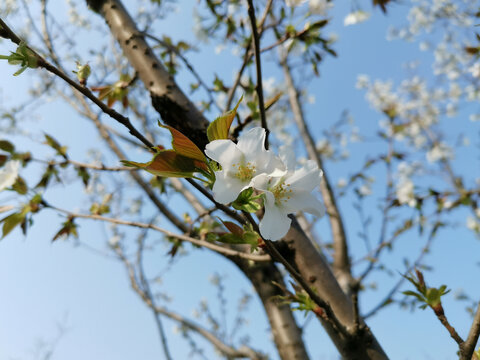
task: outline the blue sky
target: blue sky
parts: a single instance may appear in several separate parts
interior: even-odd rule
[[[0,242],[0,291],[2,295],[0,310],[0,359],[35,359],[35,349],[39,340],[50,342],[56,337],[58,323],[65,325],[67,330],[55,349],[53,359],[162,359],[163,355],[152,315],[130,288],[124,268],[108,254],[104,225],[80,221],[80,246],[71,241],[51,243],[50,240],[63,219],[49,211],[44,211],[35,218],[35,224],[25,238],[18,230]],[[355,88],[357,74],[368,74],[371,78],[390,79],[397,82],[406,76],[404,62],[421,59],[420,73],[430,72],[431,54],[418,51],[418,43],[392,42],[385,40],[388,26],[405,22],[407,6],[394,4],[386,16],[366,3],[364,9],[373,12],[373,17],[365,23],[350,27],[343,27],[343,19],[352,6],[346,2],[337,2],[331,14],[333,19],[326,32],[336,33],[340,39],[335,46],[339,58],[327,58],[320,68],[321,76],[311,82],[309,89],[317,101],[306,108],[313,133],[318,137],[322,130],[337,121],[343,110],[348,109],[362,132],[374,134],[381,115],[371,109],[364,99],[364,93]],[[367,321],[391,359],[455,359],[456,345],[429,311],[399,311],[395,305]],[[210,299],[212,308],[218,308],[217,295],[208,278],[216,272],[224,276],[230,305],[228,323],[233,320],[236,299],[252,287],[235,267],[218,256],[205,251],[195,251],[190,255],[180,258],[163,279],[162,287],[172,295],[173,301],[166,306],[189,317],[202,298]],[[465,288],[473,298],[480,298],[480,291],[472,285],[478,275],[479,242],[467,230],[446,230],[436,241],[428,258],[435,271],[428,274],[427,280],[437,286],[444,283],[454,290]],[[98,138],[92,135],[93,128],[58,100],[39,107],[28,123],[36,137],[31,141],[19,141],[17,146],[40,156],[47,154],[39,136],[43,132],[52,133],[63,143],[69,145],[71,158],[84,161],[86,149],[94,147]],[[14,105],[26,90],[30,78],[27,73],[17,78],[10,76],[15,70],[4,62],[0,64],[0,103]],[[276,356],[271,344],[263,311],[255,297],[249,308],[250,325],[245,329],[252,339],[252,345]],[[226,57],[214,55],[214,44],[210,43],[203,51],[193,54],[191,60],[212,81],[214,72],[231,75],[232,69]],[[336,351],[314,319],[309,324],[305,336],[312,359],[336,359]],[[56,186],[45,194],[48,200],[71,209],[86,207],[82,185],[77,183]],[[365,160],[367,154],[384,145],[379,141],[373,140],[366,145],[354,145],[351,151],[352,157],[347,164],[326,164],[333,182],[352,173],[353,165]],[[158,23],[158,33],[172,34],[173,39],[194,39],[190,26],[178,26],[178,18],[191,17],[192,5],[186,0],[176,13]],[[397,271],[403,271],[402,257],[415,254],[422,245],[414,233],[403,240],[388,257],[392,264],[398,264]],[[446,313],[463,336],[467,333],[470,319],[461,305],[450,295],[445,298]],[[341,210],[352,226],[348,232],[352,240],[351,254],[364,250],[362,243],[354,238],[359,226],[351,198],[341,200]],[[366,294],[361,304],[363,310],[369,310],[399,276],[395,275],[378,277],[378,291]],[[188,348],[180,336],[173,333],[174,324],[164,319],[165,327],[175,359],[187,358]],[[168,266],[167,247],[161,246],[147,258],[147,267],[153,273]],[[479,168],[466,161],[458,161],[457,166],[470,169],[472,178],[480,176]],[[327,223],[323,219],[317,231],[328,239]],[[0,53],[5,54],[14,48],[4,41],[0,43]],[[33,169],[22,175],[36,179],[38,173]],[[282,77],[265,66],[266,76]],[[188,76],[179,76],[179,83],[185,86]],[[445,123],[445,129],[455,128],[455,124]],[[93,251],[89,247],[101,250],[107,257]],[[373,200],[367,200],[372,209],[377,205]],[[303,323],[303,316],[299,314],[299,323]],[[54,11],[62,15],[63,8]],[[459,223],[465,223],[459,214]],[[377,229],[373,220],[372,231]]]

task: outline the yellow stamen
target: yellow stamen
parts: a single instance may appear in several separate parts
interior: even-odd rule
[[[287,184],[283,181],[282,181],[276,185],[272,188],[270,190],[274,196],[275,198],[275,202],[279,205],[283,202],[287,202],[291,197],[292,191],[290,188],[291,184]]]
[[[256,168],[252,163],[248,162],[245,164],[240,163],[231,165],[236,171],[236,172],[234,176],[242,181],[252,180],[254,173],[255,175]]]

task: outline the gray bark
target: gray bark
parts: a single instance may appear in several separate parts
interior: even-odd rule
[[[289,249],[283,251],[284,257],[297,268],[300,274],[324,301],[328,303],[339,321],[351,335],[347,337],[335,329],[329,321],[321,320],[322,324],[344,359],[353,360],[382,360],[389,359],[374,336],[364,322],[360,318],[357,329],[352,303],[342,290],[331,270],[326,260],[318,251],[293,217],[292,226],[284,239]]]

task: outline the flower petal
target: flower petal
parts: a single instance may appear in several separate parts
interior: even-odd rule
[[[279,148],[279,154],[280,158],[286,166],[287,170],[292,171],[294,171],[296,167],[296,161],[295,152],[292,146],[286,145],[284,145]]]
[[[291,220],[283,210],[275,205],[275,199],[272,193],[267,191],[265,194],[265,212],[264,216],[260,222],[259,226],[261,235],[266,239],[274,240],[278,240],[285,236],[289,229],[290,228]]]
[[[0,171],[0,191],[1,191],[13,185],[17,179],[20,166],[20,161],[16,160],[9,160]]]
[[[248,182],[243,182],[236,178],[229,177],[225,171],[216,172],[216,180],[212,190],[214,199],[218,202],[223,204],[227,204],[235,200],[238,196],[241,191],[248,187]]]
[[[271,186],[272,188],[272,184],[274,184],[279,180],[275,177],[272,177],[265,173],[263,173],[254,177],[251,182],[251,186],[255,189],[263,191],[267,191]]]
[[[318,167],[315,162],[311,161],[307,161],[307,163],[302,167],[294,172],[292,175],[285,179],[285,182],[291,184],[291,190],[298,190],[308,192],[312,191],[316,187],[320,184],[320,179],[322,175],[322,171]]]
[[[264,129],[260,127],[256,127],[240,135],[237,146],[239,150],[240,150],[245,154],[254,154],[258,155],[262,152],[266,152],[264,146],[266,134]]]
[[[298,211],[304,211],[312,214],[318,217],[322,217],[324,215],[325,211],[324,205],[312,193],[308,192],[295,192],[290,198],[283,203],[283,208],[285,212],[289,214],[294,213]]]
[[[220,165],[224,168],[229,168],[233,163],[238,162],[242,158],[243,154],[238,150],[236,145],[230,140],[216,140],[207,144],[205,150],[205,154],[210,158],[221,164]]]

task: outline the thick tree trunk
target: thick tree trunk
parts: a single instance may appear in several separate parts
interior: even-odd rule
[[[281,305],[273,298],[278,295],[284,295],[282,291],[274,282],[285,287],[283,278],[277,267],[272,263],[259,263],[253,264],[247,261],[234,261],[237,265],[245,274],[253,284],[264,306],[272,331],[274,341],[277,347],[278,352],[282,360],[308,360],[309,358],[303,341],[301,332],[296,323],[289,305],[285,304]]]
[[[149,92],[151,97],[153,106],[161,116],[164,122],[185,134],[203,149],[207,141],[205,132],[208,125],[208,121],[189,99],[185,95],[177,85],[172,77],[154,54],[152,50],[138,30],[133,20],[120,1],[87,0],[87,4],[103,16],[117,42]]]
[[[359,318],[358,331],[356,326],[352,303],[342,290],[327,262],[304,233],[297,221],[293,217],[292,226],[284,239],[288,247],[283,252],[286,259],[297,268],[300,274],[324,301],[328,303],[339,321],[351,335],[346,336],[333,327],[331,322],[322,320],[322,324],[344,359],[353,360],[383,360],[388,358],[372,333],[363,321]]]

